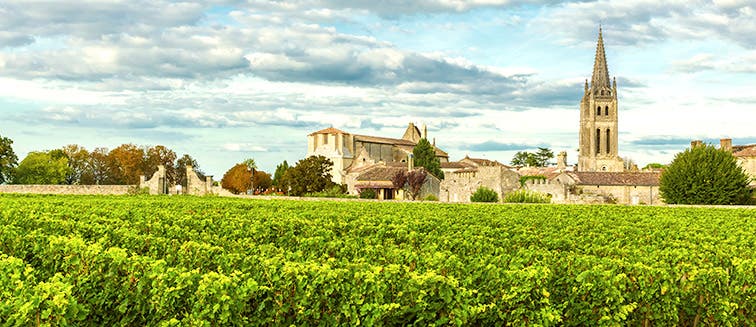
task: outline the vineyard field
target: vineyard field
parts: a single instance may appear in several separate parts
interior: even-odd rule
[[[756,210],[747,208],[716,208],[585,205],[506,205],[347,201],[256,200],[235,198],[175,196],[70,196],[0,195],[0,325],[21,326],[121,326],[335,325],[612,326],[756,326]]]

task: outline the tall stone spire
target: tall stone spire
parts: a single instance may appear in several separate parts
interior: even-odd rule
[[[608,69],[606,61],[606,57],[603,40],[602,33],[602,29],[600,25],[595,58],[593,73],[591,83],[591,87],[595,89],[601,88],[605,88],[610,89],[611,87]]]

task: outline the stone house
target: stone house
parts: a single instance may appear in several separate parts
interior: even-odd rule
[[[732,152],[734,157],[735,157],[742,168],[750,175],[751,179],[750,185],[756,189],[756,144],[732,146],[732,139],[720,139],[720,147]]]
[[[380,162],[389,163],[406,163],[417,143],[423,138],[427,138],[427,129],[424,125],[422,131],[412,123],[410,123],[401,139],[354,134],[342,131],[332,127],[308,134],[308,144],[307,157],[321,155],[333,161],[332,180],[338,184],[345,184],[346,176],[351,168],[364,165],[369,162],[376,163]],[[448,162],[448,153],[435,146],[435,141],[433,141],[437,158],[442,162]]]
[[[657,172],[564,172],[550,180],[549,184],[556,187],[551,190],[558,190],[561,186],[565,193],[564,203],[578,203],[603,202],[623,204],[646,204],[650,205],[663,203],[659,193],[659,182],[661,174]],[[588,199],[594,196],[602,197],[604,201]],[[552,198],[553,202],[557,203],[558,198]]]
[[[403,200],[408,199],[408,195],[404,189],[395,187],[393,183],[393,178],[399,173],[406,173],[411,170],[424,170],[424,168],[414,168],[411,163],[391,162],[379,162],[355,167],[350,170],[345,177],[345,184],[347,185],[349,194],[357,195],[365,189],[374,189],[379,200],[393,200],[391,199]],[[425,180],[416,199],[422,199],[430,195],[439,198],[439,186],[441,182],[438,178],[428,172]]]
[[[470,198],[475,191],[482,186],[494,190],[501,200],[508,193],[520,188],[519,180],[520,176],[506,165],[489,165],[473,167],[467,166],[461,169],[449,172],[445,172],[445,177],[440,186],[440,193],[439,200],[445,202],[470,202]]]

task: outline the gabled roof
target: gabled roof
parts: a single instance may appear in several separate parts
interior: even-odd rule
[[[414,147],[415,143],[408,140],[391,138],[381,137],[362,135],[354,135],[355,142],[356,141],[371,143],[375,143],[395,145],[408,145]]]
[[[407,167],[395,167],[380,165],[376,165],[368,169],[367,169],[356,177],[356,181],[392,181],[393,177],[398,173],[407,171]]]
[[[587,185],[626,186],[658,186],[661,174],[657,172],[567,172],[565,173],[574,179],[577,185]]]
[[[314,132],[308,135],[321,134],[350,134],[338,129],[331,127],[318,131]]]
[[[744,146],[739,146],[739,149],[732,154],[736,157],[756,157],[756,144],[752,145]]]
[[[468,165],[463,164],[465,163],[457,162],[441,162],[440,164],[440,168],[443,169],[460,169],[468,167]]]
[[[522,167],[517,169],[517,173],[522,176],[544,176],[549,179],[557,176],[562,170],[560,168],[553,166],[555,167]]]

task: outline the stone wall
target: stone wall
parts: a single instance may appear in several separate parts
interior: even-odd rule
[[[192,166],[186,166],[187,182],[187,187],[184,194],[195,195],[200,195],[213,194],[213,185],[212,176],[205,176],[204,180],[200,179],[196,172],[194,172]]]
[[[745,157],[743,158],[738,158],[738,161],[742,168],[749,174],[751,178],[751,182],[750,185],[752,186],[756,186],[756,157]]]
[[[440,185],[440,189],[439,200],[445,202],[470,202],[471,195],[481,186],[494,190],[498,195],[501,200],[505,194],[520,188],[519,179],[519,175],[505,167],[497,166],[491,166],[489,167],[478,167],[473,170],[447,174]]]
[[[563,184],[556,180],[543,180],[535,179],[533,180],[529,180],[525,183],[524,188],[528,190],[550,195],[552,203],[567,203],[570,195],[569,192],[569,188],[567,185]]]
[[[659,191],[659,186],[635,186],[629,185],[611,186],[589,185],[581,185],[576,188],[577,194],[568,199],[567,203],[587,203],[585,202],[580,202],[581,196],[586,194],[603,196],[607,198],[607,202],[621,204],[637,204],[656,205],[663,204]]]
[[[145,176],[140,176],[140,181],[139,188],[146,188],[149,190],[149,194],[161,194],[176,193],[171,191],[176,187],[171,185],[166,185],[166,173],[165,168],[162,164],[157,166],[158,169],[152,176],[149,180],[145,180]]]
[[[57,194],[61,195],[65,194],[78,195],[120,195],[127,194],[137,186],[133,185],[0,185],[0,193],[13,193],[36,194]]]

